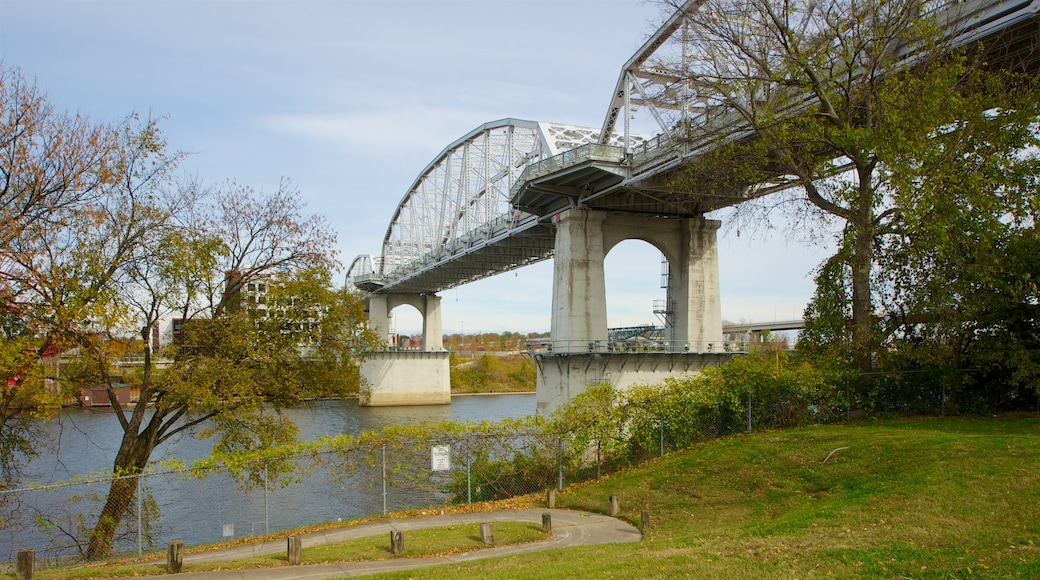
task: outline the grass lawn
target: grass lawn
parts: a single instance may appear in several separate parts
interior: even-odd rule
[[[912,419],[814,427],[730,437],[680,452],[591,484],[569,488],[559,495],[557,506],[605,512],[611,495],[620,495],[622,517],[638,525],[643,508],[651,511],[651,527],[642,543],[582,548],[412,571],[388,577],[537,578],[541,577],[600,578],[1040,578],[1040,418],[1030,417]]]

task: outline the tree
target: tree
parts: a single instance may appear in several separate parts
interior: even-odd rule
[[[74,241],[68,228],[92,221],[117,175],[120,149],[119,128],[90,122],[87,118],[56,111],[37,87],[24,79],[16,68],[0,67],[0,318],[3,328],[0,351],[0,469],[5,483],[15,476],[21,459],[34,455],[37,447],[34,427],[61,403],[53,368],[45,375],[40,356],[56,354],[67,344],[55,327],[60,326],[57,308],[63,288],[51,285],[51,293],[41,281],[56,260],[74,265],[77,256],[63,253]],[[69,310],[72,317],[84,314],[78,307]]]
[[[843,223],[838,252],[820,273],[829,278],[819,299],[827,302],[810,308],[808,315],[829,317],[835,307],[847,312],[848,330],[832,327],[829,337],[846,340],[849,359],[863,373],[871,372],[876,346],[876,281],[872,279],[882,238],[901,234],[904,227],[900,191],[920,177],[922,167],[904,162],[930,147],[938,131],[977,111],[967,109],[987,102],[973,97],[972,89],[990,90],[995,85],[982,81],[984,56],[951,53],[943,44],[939,25],[922,15],[917,0],[824,1],[708,0],[689,13],[683,78],[687,78],[708,112],[687,128],[693,136],[714,138],[713,145],[673,186],[687,190],[732,195],[734,185],[746,187],[745,196],[759,195],[755,184],[783,182],[792,186],[786,199],[801,211],[826,215]],[[744,206],[745,216],[755,216],[753,204]],[[766,208],[781,204],[772,198]]]
[[[23,460],[34,457],[38,452],[38,427],[41,420],[60,402],[55,394],[44,387],[43,367],[37,352],[37,342],[20,319],[17,306],[5,298],[0,298],[0,346],[0,398],[0,489],[5,489],[17,478]]]
[[[114,303],[128,309],[127,323],[107,329],[109,339],[132,325],[145,345],[140,400],[133,409],[123,409],[110,388],[110,397],[124,434],[112,468],[119,475],[134,475],[143,471],[156,447],[184,431],[205,437],[216,435],[215,453],[231,453],[261,449],[291,441],[297,428],[280,414],[280,409],[317,397],[357,394],[358,387],[358,359],[376,340],[365,324],[363,307],[357,294],[331,288],[334,235],[320,218],[305,215],[296,190],[284,181],[274,193],[259,192],[231,183],[219,191],[201,191],[196,184],[186,184],[170,207],[169,219],[151,232],[153,238],[120,271],[120,293]],[[114,535],[137,490],[138,480],[131,478],[114,479],[91,536],[86,556],[97,559],[111,552]],[[174,314],[181,322],[182,335],[163,354],[173,361],[161,374],[155,368],[149,337],[158,323]],[[105,368],[107,357],[103,348],[94,349],[100,367]]]
[[[595,446],[595,456],[596,478],[600,476],[603,459],[619,459],[625,450],[629,411],[624,394],[607,383],[600,383],[591,386],[555,411],[551,421],[551,431],[561,435],[571,435],[570,444],[573,456],[584,459],[585,453]]]
[[[890,161],[898,180],[893,195],[901,211],[900,234],[884,239],[878,262],[878,294],[882,309],[882,338],[888,341],[887,356],[895,369],[947,368],[956,372],[957,383],[974,384],[961,395],[967,405],[973,397],[994,408],[1031,403],[1040,385],[1040,317],[1037,308],[1037,220],[1040,209],[1040,138],[1036,124],[1040,116],[1040,91],[1035,80],[1010,86],[993,75],[975,74],[969,78],[974,87],[941,104],[955,111],[957,122],[938,130],[927,147]]]
[[[0,465],[7,474],[15,455],[33,453],[32,418],[55,403],[59,393],[44,391],[39,354],[77,349],[77,371],[62,378],[63,389],[75,389],[77,379],[108,385],[108,395],[124,433],[112,467],[116,474],[86,549],[88,557],[105,556],[138,485],[136,476],[144,469],[156,447],[178,433],[190,431],[203,436],[219,433],[217,452],[261,448],[292,438],[296,429],[277,414],[280,408],[317,396],[357,392],[359,356],[373,343],[358,295],[331,287],[331,272],[336,268],[333,233],[323,219],[305,214],[297,191],[285,180],[270,194],[232,183],[210,191],[193,182],[173,184],[174,171],[183,154],[168,151],[157,121],[132,115],[117,125],[99,125],[58,113],[14,71],[0,71],[0,321],[4,330],[0,364],[4,386],[0,394]],[[114,363],[136,344],[143,352],[139,405],[124,409],[116,397]],[[183,340],[161,353],[153,351],[153,331],[173,316],[184,322]],[[154,355],[170,357],[173,365],[164,372],[156,368]]]

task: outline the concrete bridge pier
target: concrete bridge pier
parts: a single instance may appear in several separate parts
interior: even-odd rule
[[[619,388],[697,372],[703,367],[720,364],[733,355],[724,352],[716,234],[721,222],[693,217],[666,218],[651,216],[621,214],[578,208],[561,213],[555,218],[556,234],[550,349],[533,354],[538,367],[537,413],[545,416],[595,383],[608,382]],[[652,352],[625,352],[608,341],[603,260],[611,248],[628,238],[644,240],[659,249],[668,260],[667,317],[667,336],[664,343],[655,346]]]
[[[392,348],[369,354],[360,369],[362,382],[359,404],[363,406],[389,406],[451,404],[449,353],[444,349],[442,328],[440,298],[434,294],[374,294],[369,297],[369,325],[387,344],[391,344],[389,317],[394,308],[403,305],[411,305],[421,312],[423,323],[423,345],[421,351],[410,351]]]

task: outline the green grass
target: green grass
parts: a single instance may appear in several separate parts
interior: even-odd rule
[[[900,420],[807,428],[730,437],[666,457],[590,485],[567,489],[558,496],[559,507],[605,512],[611,494],[621,497],[622,516],[638,526],[642,508],[651,511],[651,527],[642,543],[546,552],[456,566],[415,570],[385,577],[539,578],[551,570],[554,577],[729,578],[1040,578],[1040,421],[1035,417]],[[846,446],[826,463],[821,462],[832,450]]]
[[[479,532],[479,523],[408,531],[404,535],[404,553],[398,558],[416,558],[467,552],[484,548]],[[302,565],[334,562],[382,560],[392,558],[388,535],[380,535],[305,548],[302,553]],[[46,570],[37,572],[33,577],[41,580],[58,579],[82,579],[144,576],[165,574],[165,560],[159,562]],[[543,540],[547,537],[539,524],[515,522],[495,522],[493,526],[495,546],[504,546]],[[183,573],[235,569],[266,568],[288,565],[285,552],[229,562],[197,563],[185,563],[182,569]]]

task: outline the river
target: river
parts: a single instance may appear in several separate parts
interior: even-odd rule
[[[438,501],[438,495],[391,485],[384,496],[378,477],[339,479],[326,468],[299,474],[293,484],[245,492],[226,475],[213,475],[200,479],[165,476],[143,479],[144,512],[154,509],[160,514],[146,534],[158,548],[175,538],[189,545],[227,539],[327,521],[344,520],[381,513],[385,506],[390,510],[424,506]],[[317,401],[285,412],[300,428],[300,438],[311,440],[327,435],[357,434],[364,430],[378,430],[387,425],[403,425],[429,421],[492,421],[535,414],[535,394],[491,394],[453,397],[451,405],[412,407],[359,407],[356,401]],[[69,408],[44,426],[52,441],[51,445],[24,470],[32,484],[47,485],[98,471],[110,470],[122,434],[112,409]],[[23,517],[42,513],[60,523],[48,533],[30,522],[0,530],[0,557],[26,547],[37,548],[38,558],[75,555],[75,542],[61,529],[70,529],[82,513],[84,524],[93,525],[89,513],[96,508],[109,486],[101,482],[90,486],[79,485],[51,490],[33,490],[22,493],[13,504]],[[157,449],[152,460],[191,460],[208,455],[213,442],[186,435],[172,439]],[[121,550],[136,549],[136,525],[119,544]]]

